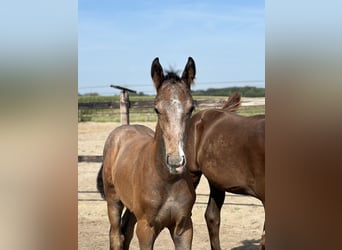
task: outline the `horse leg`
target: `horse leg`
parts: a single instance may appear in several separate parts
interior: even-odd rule
[[[138,238],[140,250],[152,250],[153,248],[154,243],[157,236],[155,228],[149,225],[149,223],[145,220],[138,220],[137,223],[136,233]]]
[[[194,188],[195,189],[196,189],[200,181],[202,174],[202,172],[198,171],[194,171],[190,172],[189,170],[189,173],[191,177]]]
[[[117,250],[122,249],[123,238],[121,235],[120,225],[121,219],[121,214],[123,209],[123,205],[120,200],[107,200],[107,207],[109,220],[111,225],[110,228],[109,236],[110,240],[110,250]]]
[[[137,221],[135,215],[127,209],[126,209],[124,214],[122,218],[121,229],[122,234],[124,235],[124,239],[123,248],[124,250],[128,250],[129,248],[130,243],[132,239],[134,231],[134,227]]]
[[[192,241],[193,237],[193,226],[192,222],[191,217],[183,217],[180,223],[174,227],[169,229],[171,236],[175,246],[175,250],[190,250],[191,248]]]
[[[205,217],[209,234],[211,246],[211,249],[218,250],[220,249],[219,231],[220,223],[220,211],[224,202],[225,196],[225,191],[223,191],[219,190],[209,183],[210,187],[210,195],[207,207],[205,214]]]

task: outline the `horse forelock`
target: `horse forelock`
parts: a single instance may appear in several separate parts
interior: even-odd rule
[[[180,100],[181,101],[192,99],[192,95],[190,90],[183,80],[176,75],[176,77],[171,77],[164,80],[157,92],[156,99],[155,97],[155,102],[162,101],[162,100],[166,101],[170,101],[176,99]]]
[[[179,72],[178,72],[174,70],[168,70],[170,71],[166,71],[166,74],[164,79],[167,80],[168,80],[174,83],[181,81],[181,77],[179,76]]]

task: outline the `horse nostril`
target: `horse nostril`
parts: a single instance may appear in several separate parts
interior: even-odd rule
[[[169,166],[170,165],[170,161],[169,160],[170,156],[171,155],[167,154],[166,158],[166,162]]]
[[[180,165],[183,166],[185,165],[186,161],[185,156],[182,156],[182,161]]]

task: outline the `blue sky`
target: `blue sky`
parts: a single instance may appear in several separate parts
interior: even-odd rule
[[[197,70],[196,80],[193,89],[219,88],[244,85],[264,87],[265,69],[265,42],[264,1],[211,1],[207,0],[169,1],[146,0],[142,1],[106,0],[79,0],[78,5],[78,66],[78,87],[81,94],[92,92],[97,92],[104,95],[119,94],[118,90],[107,87],[111,84],[116,84],[149,94],[156,94],[150,76],[150,67],[153,59],[158,56],[164,70],[171,68],[182,71],[189,55],[194,58]]]

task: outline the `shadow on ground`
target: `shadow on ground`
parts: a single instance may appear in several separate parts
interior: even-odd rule
[[[230,249],[232,250],[259,250],[259,240],[252,239],[254,240],[245,240],[241,242],[242,244],[243,245],[236,247]]]

